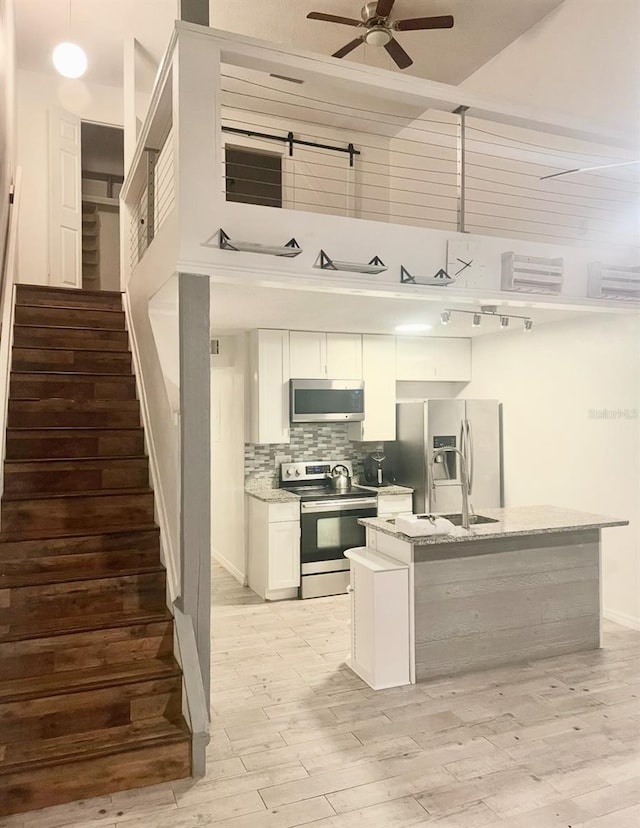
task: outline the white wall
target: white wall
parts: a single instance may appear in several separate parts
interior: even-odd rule
[[[14,159],[14,132],[15,128],[14,107],[14,80],[15,76],[14,55],[14,28],[12,0],[0,0],[0,268],[4,260],[6,224],[8,217],[8,190],[13,177]]]
[[[244,431],[246,344],[244,335],[220,337],[220,355],[212,355],[211,418],[212,460],[211,499],[212,519],[211,523],[212,549],[213,558],[217,560],[243,584],[246,576],[245,553],[244,482]],[[214,290],[211,301],[216,302]]]
[[[123,125],[123,91],[114,87],[86,83],[80,80],[71,81],[55,75],[19,70],[17,74],[17,163],[23,167],[23,191],[18,242],[18,281],[39,284],[48,284],[49,201],[48,110],[59,107],[71,112],[84,120],[119,126]]]
[[[567,0],[463,82],[462,86],[470,91],[557,111],[562,114],[585,118],[602,127],[638,135],[640,102],[640,63],[638,59],[638,43],[640,36],[640,4],[635,0]]]
[[[519,331],[478,337],[473,340],[473,380],[464,390],[464,397],[495,397],[504,402],[505,499],[508,506],[550,504],[629,519],[630,527],[603,529],[604,612],[614,620],[640,628],[640,424],[640,316],[588,318],[539,326],[526,335]],[[609,417],[597,416],[607,410]]]

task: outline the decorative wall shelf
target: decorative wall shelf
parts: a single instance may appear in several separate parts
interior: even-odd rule
[[[501,290],[539,294],[560,294],[563,285],[564,263],[563,258],[546,258],[517,255],[513,252],[504,252],[502,255]]]
[[[596,262],[588,264],[588,285],[587,294],[590,298],[640,302],[640,266],[633,267],[611,266]]]
[[[415,277],[411,275],[405,267],[401,265],[400,274],[400,279],[401,283],[428,286],[446,286],[456,281],[455,278],[449,275],[444,269],[440,269],[437,273],[430,277]]]
[[[358,272],[371,275],[375,275],[384,272],[388,269],[379,257],[375,256],[369,263],[358,263],[333,260],[326,254],[324,250],[321,250],[319,256],[319,265],[317,260],[313,267],[326,270],[353,272]]]
[[[218,234],[219,238],[218,248],[225,250],[231,250],[239,252],[246,252],[293,258],[299,255],[302,251],[294,237],[283,246],[273,246],[250,242],[232,240],[221,227]],[[216,247],[210,242],[215,238],[215,234],[201,246],[210,247]]]

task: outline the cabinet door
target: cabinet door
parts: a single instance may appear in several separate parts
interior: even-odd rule
[[[290,351],[290,378],[313,379],[326,378],[326,334],[315,332],[291,331],[289,335]]]
[[[362,379],[362,336],[353,334],[340,334],[326,333],[326,350],[327,378],[332,379]]]
[[[466,338],[430,337],[396,337],[396,378],[400,381],[467,381],[471,380],[471,340]]]
[[[372,335],[362,335],[363,378],[365,385],[365,421],[349,424],[348,434],[351,440],[366,441],[391,441],[396,439],[396,419],[395,404],[396,400],[395,377],[395,340],[394,336]]]
[[[440,381],[471,381],[471,340],[464,338],[442,338],[437,341],[435,367],[436,365],[436,379]]]
[[[298,587],[300,583],[300,522],[288,522],[270,523],[268,528],[269,538],[268,571],[268,579],[267,590],[272,591],[282,589]]]
[[[432,381],[436,379],[436,366],[437,356],[435,344],[437,339],[426,337],[396,337],[396,379],[400,381]]]
[[[251,406],[250,419],[250,442],[259,444],[270,443],[285,444],[290,442],[289,423],[288,371],[289,359],[289,343],[288,332],[277,330],[259,330],[252,332],[250,340],[251,368],[249,380]]]

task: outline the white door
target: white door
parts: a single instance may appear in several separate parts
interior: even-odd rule
[[[81,161],[81,123],[79,118],[61,109],[52,109],[49,113],[50,172],[50,236],[49,281],[51,285],[70,288],[82,288],[81,240],[82,236]]]

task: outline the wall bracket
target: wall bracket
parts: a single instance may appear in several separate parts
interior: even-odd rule
[[[455,281],[455,278],[449,275],[444,269],[440,269],[436,274],[430,277],[413,277],[403,265],[401,265],[400,272],[400,283],[409,284],[431,286],[446,286]]]
[[[388,269],[384,263],[378,256],[374,256],[370,262],[366,263],[360,263],[332,260],[322,248],[314,266],[316,268],[327,270],[353,272],[357,272],[374,275],[384,272]]]
[[[216,246],[220,249],[241,252],[257,253],[282,257],[294,258],[303,252],[295,238],[290,239],[284,246],[273,246],[243,241],[232,240],[221,227],[218,232],[214,234],[201,245],[205,247],[215,248]],[[211,243],[218,235],[218,245]]]

